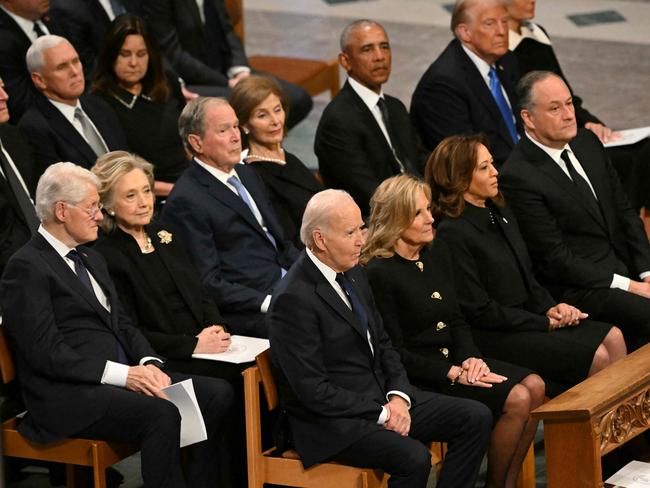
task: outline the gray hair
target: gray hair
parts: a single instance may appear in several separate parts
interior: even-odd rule
[[[186,104],[182,111],[178,121],[178,128],[180,137],[186,150],[193,154],[193,149],[188,140],[189,134],[195,134],[203,137],[205,130],[205,114],[208,106],[212,104],[223,105],[229,105],[228,101],[224,98],[218,97],[197,97]]]
[[[304,212],[300,232],[300,236],[301,240],[306,247],[312,248],[314,244],[313,235],[314,230],[319,229],[328,228],[332,214],[340,207],[342,200],[348,200],[355,203],[350,194],[343,190],[335,189],[328,189],[315,194],[308,202]]]
[[[497,4],[506,7],[508,3],[504,0],[492,0],[488,1],[484,0],[457,0],[452,11],[450,27],[453,34],[456,36],[456,30],[459,25],[469,23],[472,17],[472,10],[478,5],[483,5],[481,6]]]
[[[99,179],[87,169],[69,162],[59,162],[48,167],[38,181],[35,199],[36,212],[41,221],[45,222],[53,219],[53,210],[56,202],[62,201],[75,206],[86,197],[88,183],[99,189],[100,185]]]
[[[63,43],[70,43],[67,39],[63,37],[55,35],[46,35],[38,38],[34,41],[28,50],[25,57],[27,68],[30,73],[42,71],[45,63],[43,54],[45,50],[55,47]]]
[[[340,48],[341,52],[346,52],[349,46],[350,38],[351,34],[358,28],[365,27],[370,27],[375,26],[380,28],[385,31],[384,27],[376,21],[368,19],[360,19],[352,22],[347,25],[342,32],[340,39]]]
[[[523,110],[531,110],[534,104],[534,98],[533,89],[536,84],[543,81],[548,78],[553,77],[561,78],[551,71],[544,71],[538,70],[536,71],[531,71],[522,77],[517,84],[516,91],[519,101],[519,107]]]

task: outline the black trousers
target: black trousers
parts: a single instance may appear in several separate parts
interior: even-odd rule
[[[261,75],[271,77],[277,82],[288,101],[289,106],[288,115],[286,122],[286,128],[290,129],[296,125],[308,115],[313,106],[313,100],[307,91],[298,86],[264,72],[252,70],[253,74]],[[188,89],[201,95],[206,96],[229,97],[231,93],[230,87],[224,86],[188,85]]]
[[[431,456],[424,444],[433,441],[442,441],[447,443],[449,449],[445,459],[440,477],[437,483],[437,488],[474,488],[480,466],[489,441],[492,424],[492,416],[489,409],[481,403],[473,400],[452,397],[435,393],[420,394],[427,400],[413,406],[411,410],[411,429],[408,436],[402,436],[390,430],[381,430],[367,436],[354,443],[331,458],[336,461],[353,466],[382,469],[391,475],[388,485],[391,488],[425,488],[431,469]]]
[[[574,289],[566,290],[563,295],[563,300],[588,313],[592,319],[613,324],[620,328],[624,334],[627,346],[630,352],[646,344],[650,339],[650,299],[623,290],[607,288],[603,289]]]
[[[213,488],[218,485],[218,446],[221,428],[233,400],[232,388],[224,380],[176,373],[168,373],[174,383],[191,377],[196,395],[205,423],[208,436],[207,440],[184,448],[187,455],[187,462],[181,466],[180,437],[180,414],[175,405],[168,401],[120,388],[108,386],[97,393],[104,396],[108,406],[106,416],[74,436],[136,444],[140,446],[142,475],[145,488]]]

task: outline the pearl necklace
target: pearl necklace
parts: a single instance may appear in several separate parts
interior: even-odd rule
[[[257,155],[249,152],[249,154],[245,157],[245,161],[251,158],[254,158],[262,161],[266,161],[276,163],[281,165],[285,165],[286,161],[282,159],[269,157],[267,156]],[[284,151],[282,148],[281,150],[284,155]]]
[[[154,247],[151,239],[145,232],[146,242],[145,246],[141,248],[141,252],[144,254],[149,253],[154,251]]]

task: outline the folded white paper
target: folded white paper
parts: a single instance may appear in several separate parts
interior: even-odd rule
[[[637,128],[618,131],[615,132],[620,136],[618,138],[605,144],[604,143],[604,147],[614,147],[634,144],[639,141],[650,136],[650,126]]]
[[[238,364],[246,362],[254,361],[255,357],[270,347],[269,339],[265,339],[245,336],[231,335],[231,346],[225,352],[216,354],[192,354],[193,358],[221,361]]]
[[[173,384],[163,389],[169,400],[177,406],[181,416],[181,424],[180,447],[182,447],[203,441],[207,439],[207,433],[202,414],[199,407],[194,390],[192,379],[188,379],[181,382]]]
[[[632,461],[605,481],[606,483],[614,485],[617,487],[626,488],[646,488],[650,487],[650,463],[648,463],[637,461]]]

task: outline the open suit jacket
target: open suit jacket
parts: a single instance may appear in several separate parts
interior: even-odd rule
[[[319,161],[319,170],[327,187],[344,189],[352,196],[364,215],[369,215],[369,201],[377,186],[384,180],[401,172],[392,150],[372,113],[347,81],[341,90],[325,109],[319,123],[315,139],[314,149]],[[407,172],[415,174],[421,173],[421,162],[424,156],[420,140],[412,126],[406,109],[402,102],[396,98],[384,95],[389,114],[391,133],[397,140],[391,142],[398,148]]]
[[[82,136],[57,108],[45,96],[39,95],[35,98],[33,105],[25,114],[21,120],[20,127],[28,137],[35,153],[37,161],[40,165],[48,166],[61,161],[68,161],[89,169],[95,164],[97,156]],[[128,150],[127,139],[116,115],[110,106],[97,96],[81,96],[80,101],[83,110],[91,120],[104,140],[109,151],[120,150]]]
[[[152,223],[145,228],[163,264],[167,269],[187,308],[198,325],[194,328],[189,328],[187,324],[180,324],[174,321],[168,302],[155,277],[151,275],[143,261],[143,256],[137,243],[133,237],[117,228],[92,247],[105,257],[110,273],[120,297],[135,323],[158,353],[170,359],[189,359],[197,343],[196,335],[207,325],[224,323],[216,305],[201,283],[199,273],[193,265],[180,240],[180,236],[170,227]],[[163,243],[157,233],[164,230],[172,235],[171,243]]]
[[[259,313],[262,302],[271,291],[281,276],[281,268],[288,269],[299,253],[284,236],[262,183],[252,168],[242,164],[236,165],[235,169],[240,179],[257,204],[269,231],[276,240],[277,250],[270,241],[248,207],[241,198],[194,161],[176,183],[163,209],[163,219],[178,228],[188,246],[189,253],[201,275],[204,284],[218,305],[228,324],[237,325],[237,315]]]
[[[31,233],[21,209],[6,179],[0,177],[0,275],[11,255],[30,239]],[[7,124],[0,124],[0,140],[3,146],[9,154],[20,173],[31,195],[33,195],[38,177],[40,173],[34,161],[34,156],[28,143],[18,129]]]
[[[84,245],[77,248],[89,271],[103,289],[111,305],[111,314],[106,310],[54,249],[40,234],[35,234],[29,242],[12,257],[0,282],[0,296],[3,312],[3,326],[8,334],[17,368],[17,375],[28,414],[19,426],[19,431],[29,439],[39,442],[50,442],[71,436],[102,418],[110,406],[110,395],[114,387],[100,384],[107,360],[118,362],[118,340],[126,353],[132,366],[145,356],[157,356],[142,334],[132,326],[119,301],[102,257]]]
[[[412,97],[410,112],[413,123],[418,130],[424,144],[429,150],[433,150],[444,138],[452,135],[483,133],[489,138],[491,153],[499,166],[503,163],[515,145],[512,140],[500,111],[487,85],[476,66],[465,52],[458,40],[454,39],[427,70],[418,83]],[[518,75],[517,61],[512,53],[508,51],[496,64],[499,79],[506,92],[515,116],[518,132],[522,134],[522,124],[517,107],[518,101],[515,92]]]
[[[225,71],[232,66],[249,66],[241,41],[233,30],[223,0],[204,0],[213,3],[225,38],[225,43],[218,46],[209,46],[204,33],[204,26],[195,0],[142,0],[144,16],[152,32],[157,39],[172,67],[188,84],[228,86],[228,79],[225,72],[218,71],[207,64],[207,49],[220,49],[225,66]]]
[[[504,166],[501,175],[501,186],[516,215],[541,282],[561,293],[563,288],[609,288],[614,272],[637,280],[640,272],[650,271],[650,246],[637,213],[631,207],[614,169],[611,165],[603,147],[595,135],[587,130],[581,128],[569,145],[586,173],[597,195],[602,213],[596,211],[582,199],[573,182],[549,156],[526,136],[522,138]]]
[[[410,384],[397,352],[391,344],[373,300],[369,286],[361,269],[356,267],[346,272],[367,312],[374,353],[370,349],[366,335],[356,317],[304,251],[295,264],[280,283],[272,301],[268,318],[272,357],[280,372],[279,379],[280,395],[288,415],[293,439],[305,468],[326,459],[368,434],[384,427],[376,424],[388,391],[397,390],[409,395],[413,406],[418,400],[423,401],[427,394],[414,389]]]
[[[25,60],[25,56],[31,44],[31,40],[14,20],[4,10],[0,9],[0,76],[5,84],[5,89],[10,96],[8,103],[13,123],[17,123],[31,105],[38,92],[33,85]],[[65,36],[64,30],[47,14],[41,19],[51,34]]]

